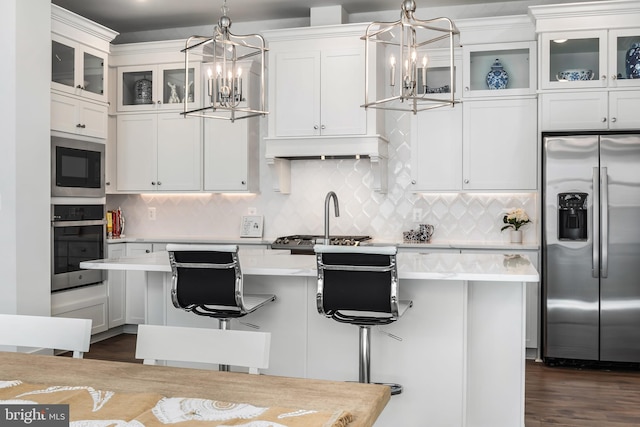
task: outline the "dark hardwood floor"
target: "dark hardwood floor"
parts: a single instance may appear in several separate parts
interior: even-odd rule
[[[636,371],[581,369],[562,367],[551,367],[531,361],[526,362],[526,394],[525,413],[526,427],[609,427],[640,426],[640,372]],[[90,351],[83,356],[89,358],[139,363],[134,357],[135,351],[135,335],[123,334],[91,345]]]

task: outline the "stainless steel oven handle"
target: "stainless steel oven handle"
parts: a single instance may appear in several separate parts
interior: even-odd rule
[[[600,223],[601,235],[601,278],[607,278],[608,276],[608,222],[608,198],[608,174],[607,167],[602,167],[601,170],[601,209],[601,219]]]
[[[103,219],[101,220],[93,220],[63,221],[52,221],[52,227],[63,227],[82,226],[105,225],[107,220]]]
[[[592,208],[593,215],[592,216],[592,278],[599,278],[600,261],[599,256],[600,237],[598,227],[600,221],[599,200],[600,189],[599,168],[597,167],[593,167],[592,174],[592,189],[593,193]]]

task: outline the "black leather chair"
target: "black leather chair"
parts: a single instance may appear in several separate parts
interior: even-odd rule
[[[371,326],[384,325],[397,321],[413,303],[399,300],[398,291],[399,286],[396,259],[397,247],[315,245],[314,250],[316,255],[318,284],[316,298],[318,312],[339,322],[353,324],[359,326],[359,383],[370,383],[370,336]],[[398,384],[388,384],[391,388],[391,394],[398,394],[402,392],[402,386]]]
[[[268,303],[276,299],[276,295],[247,295],[243,293],[243,279],[239,261],[237,245],[170,244],[166,248],[169,256],[172,272],[171,298],[174,306],[198,315],[211,317],[219,320],[219,328],[223,330],[230,329],[230,319],[239,318],[253,312]],[[220,370],[228,370],[228,365],[220,365]]]

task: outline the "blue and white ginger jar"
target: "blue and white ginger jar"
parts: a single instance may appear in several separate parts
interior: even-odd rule
[[[640,43],[633,43],[629,50],[627,51],[626,56],[626,73],[628,79],[633,79],[640,78]]]
[[[491,69],[486,78],[486,81],[489,89],[493,90],[500,89],[506,89],[508,83],[509,77],[507,73],[504,69],[499,59],[496,59],[494,63],[492,64]]]

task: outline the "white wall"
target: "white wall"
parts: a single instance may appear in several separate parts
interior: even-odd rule
[[[50,161],[50,102],[49,98],[50,82],[50,0],[3,0],[0,4],[0,46],[5,63],[0,70],[0,127],[3,133],[0,144],[0,222],[2,229],[0,240],[0,313],[12,313],[50,315]]]

